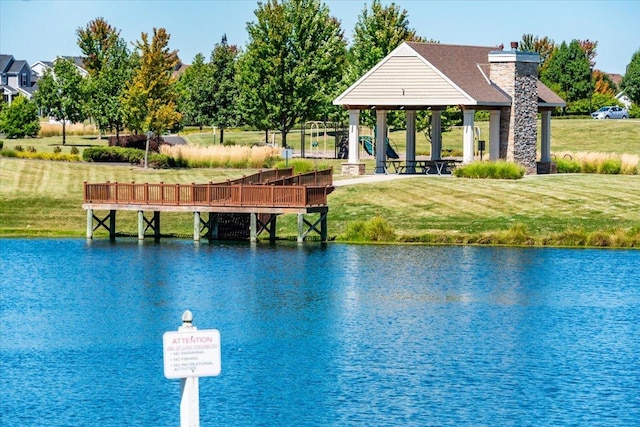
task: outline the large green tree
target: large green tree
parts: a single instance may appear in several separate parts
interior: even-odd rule
[[[45,113],[55,120],[60,121],[63,127],[63,145],[66,145],[66,124],[83,121],[86,118],[85,109],[87,99],[85,85],[82,76],[72,60],[64,58],[59,58],[54,61],[53,70],[49,69],[45,70],[44,76],[38,83],[38,90],[35,94],[35,99],[37,104]]]
[[[523,34],[520,44],[520,50],[525,51],[538,53],[540,56],[540,60],[538,69],[538,73],[540,74],[547,68],[549,59],[553,54],[557,48],[553,40],[546,36],[541,38],[532,34]]]
[[[8,138],[15,138],[34,137],[38,134],[40,127],[37,108],[34,102],[29,100],[21,95],[13,100],[11,104],[5,107],[0,110],[0,131]]]
[[[626,94],[636,105],[640,105],[640,48],[632,56],[630,63],[627,65],[625,74],[621,83],[621,88]]]
[[[194,58],[192,63],[179,78],[177,85],[177,89],[179,94],[178,105],[179,109],[183,116],[183,124],[197,125],[201,130],[203,126],[212,124],[213,120],[215,105],[215,86],[213,78],[213,72],[211,63],[206,63],[203,55],[198,53]]]
[[[385,6],[378,0],[374,0],[369,8],[365,5],[354,28],[353,41],[349,50],[345,78],[343,82],[343,90],[356,81],[378,63],[404,41],[426,41],[425,39],[416,35],[416,31],[410,27],[407,11],[394,3]],[[397,127],[403,127],[405,123],[404,113],[393,111],[389,111],[386,122]],[[363,122],[371,126],[375,125],[375,116],[369,112],[365,112],[361,117]]]
[[[151,132],[158,137],[165,131],[170,129],[180,122],[181,116],[176,107],[177,93],[174,83],[176,79],[173,75],[173,70],[178,61],[177,51],[169,51],[168,44],[170,37],[164,28],[154,29],[151,43],[146,32],[141,34],[141,40],[136,43],[137,55],[140,61],[134,70],[132,79],[128,81],[122,100],[125,110],[126,124],[133,130],[139,132]]]
[[[228,44],[226,35],[224,35],[220,43],[215,46],[211,56],[211,61],[213,69],[213,79],[215,94],[215,105],[213,117],[213,122],[220,130],[220,143],[224,144],[224,129],[237,125],[239,120],[238,109],[238,103],[239,93],[236,75],[237,75],[237,64],[238,50],[237,46]]]
[[[132,67],[126,42],[119,35],[119,31],[112,27],[102,18],[97,18],[89,23],[86,27],[77,29],[78,44],[83,54],[83,61],[88,72],[87,87],[89,102],[89,113],[94,119],[100,131],[115,130],[117,138],[124,127],[124,112],[120,99],[123,95],[126,83],[131,77]]]
[[[549,60],[547,69],[542,71],[540,77],[543,82],[567,101],[570,102],[590,98],[592,95],[594,87],[591,75],[591,66],[589,58],[578,40],[573,40],[568,46],[564,41],[554,53]]]
[[[258,3],[258,8],[255,12],[256,20],[247,25],[249,40],[246,50],[240,61],[239,84],[245,121],[261,130],[278,129],[282,134],[282,145],[286,146],[287,134],[296,123],[322,116],[331,108],[331,100],[337,95],[338,83],[341,79],[346,53],[346,42],[338,20],[330,16],[328,7],[317,0],[270,0],[264,3]]]
[[[394,3],[384,7],[379,0],[374,0],[368,9],[366,5],[356,23],[353,36],[353,42],[349,50],[346,84],[348,86],[352,84],[404,41],[423,41],[409,25],[408,12]]]

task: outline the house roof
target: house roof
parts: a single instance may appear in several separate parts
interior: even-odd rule
[[[405,42],[397,48],[334,100],[334,105],[343,105],[349,108],[368,109],[372,107],[390,109],[406,108],[417,109],[454,105],[461,105],[491,108],[507,106],[511,105],[511,97],[490,80],[489,53],[498,51],[498,47],[468,46],[427,43]],[[564,101],[538,80],[539,107],[553,107],[565,105]]]
[[[11,64],[13,60],[13,56],[12,55],[8,55],[0,54],[0,72],[6,72],[6,70]]]

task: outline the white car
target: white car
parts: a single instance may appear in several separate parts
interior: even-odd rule
[[[629,118],[629,114],[627,110],[618,106],[604,106],[590,115],[595,119],[625,119]]]

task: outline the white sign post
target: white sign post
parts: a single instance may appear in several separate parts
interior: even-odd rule
[[[181,378],[181,396],[180,411],[181,427],[199,427],[199,392],[198,377],[203,376],[217,376],[221,373],[220,333],[217,329],[199,330],[192,324],[193,314],[187,309],[182,316],[183,325],[179,327],[177,332],[173,331],[166,332],[163,337],[164,374],[166,378],[173,379]]]

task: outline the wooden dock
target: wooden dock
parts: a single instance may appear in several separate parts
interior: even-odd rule
[[[102,183],[84,183],[84,199],[83,208],[87,210],[87,238],[91,239],[95,230],[102,227],[109,231],[110,239],[116,240],[116,211],[138,211],[138,239],[143,239],[150,228],[156,241],[160,239],[160,212],[192,212],[194,216],[193,238],[197,241],[203,236],[211,240],[247,237],[254,242],[262,231],[268,231],[271,241],[276,239],[276,217],[282,214],[298,214],[297,241],[301,242],[312,232],[317,232],[323,242],[327,240],[327,217],[328,211],[327,196],[333,190],[332,169],[294,175],[292,168],[259,171],[255,174],[223,182],[201,184],[127,183],[110,182]],[[319,218],[313,222],[308,221],[304,215],[318,214]],[[104,217],[95,216],[98,209],[110,212]],[[231,223],[237,224],[234,229],[225,226]],[[203,219],[202,213],[207,213],[209,218]],[[153,212],[150,217],[145,216],[145,212]],[[239,229],[247,225],[246,233]]]

